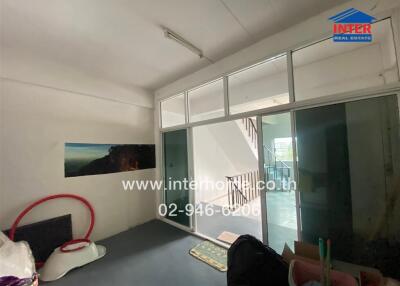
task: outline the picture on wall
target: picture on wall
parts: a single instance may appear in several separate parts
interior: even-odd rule
[[[125,145],[111,144],[97,144],[75,143],[65,143],[65,177],[71,177],[91,175],[113,173],[138,170],[143,169],[155,168],[155,144],[129,144]]]

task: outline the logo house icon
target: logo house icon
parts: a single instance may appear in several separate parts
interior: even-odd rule
[[[350,8],[328,19],[334,22],[333,26],[333,30],[334,34],[333,39],[334,42],[371,42],[372,40],[371,24],[375,19],[375,18],[361,11],[357,10],[353,8]]]

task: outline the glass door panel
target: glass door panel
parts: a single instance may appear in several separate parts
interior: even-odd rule
[[[398,96],[392,95],[296,111],[296,124],[299,182],[298,186],[301,196],[302,240],[316,244],[320,237],[332,239],[332,258],[377,268],[386,276],[400,278],[399,266],[400,232],[400,163],[399,100]]]
[[[185,207],[189,204],[189,195],[188,184],[184,182],[189,179],[188,164],[187,129],[180,130],[163,133],[163,143],[164,165],[164,184],[165,188],[164,197],[165,204],[167,207],[166,218],[185,226],[190,226],[190,217],[186,215]]]
[[[214,239],[219,239],[226,242],[227,233],[239,235],[250,234],[258,238],[262,238],[260,193],[257,187],[258,175],[257,134],[255,120],[251,118],[242,119],[193,127],[194,175],[198,183],[196,187],[196,227],[198,232]]]
[[[293,155],[291,120],[290,113],[262,116],[262,124],[264,163],[264,170],[265,182],[267,183],[266,194],[267,227],[268,233],[268,244],[279,253],[281,253],[286,242],[293,250],[295,240],[297,240],[297,222],[296,199],[295,185]]]

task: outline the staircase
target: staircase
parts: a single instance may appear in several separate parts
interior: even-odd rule
[[[257,135],[257,130],[255,122],[255,120],[251,118],[243,118],[243,119],[235,121],[248,145],[251,150],[253,154],[255,159],[258,161],[258,151],[257,144],[258,146]]]
[[[260,195],[260,191],[257,185],[258,180],[259,176],[259,171],[252,171],[250,172],[233,176],[228,176],[226,177],[228,184],[227,183],[228,189],[228,202],[230,210],[235,210],[240,207],[259,197]]]
[[[234,210],[254,200],[260,196],[260,191],[257,187],[257,184],[259,176],[258,170],[232,176],[226,176],[228,188],[228,201],[230,210]],[[266,181],[275,181],[278,190],[284,180],[288,180],[291,175],[291,168],[284,162],[276,158],[275,151],[270,149],[264,145],[264,169],[266,176]],[[253,118],[243,118],[240,122],[242,132],[247,139],[249,145],[253,151],[254,155],[258,158],[258,134],[256,125]]]

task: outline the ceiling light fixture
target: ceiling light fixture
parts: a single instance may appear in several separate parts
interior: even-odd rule
[[[181,45],[185,47],[197,55],[201,58],[205,57],[204,56],[202,51],[198,48],[180,36],[174,32],[164,27],[163,26],[164,36],[167,38],[173,40]]]

